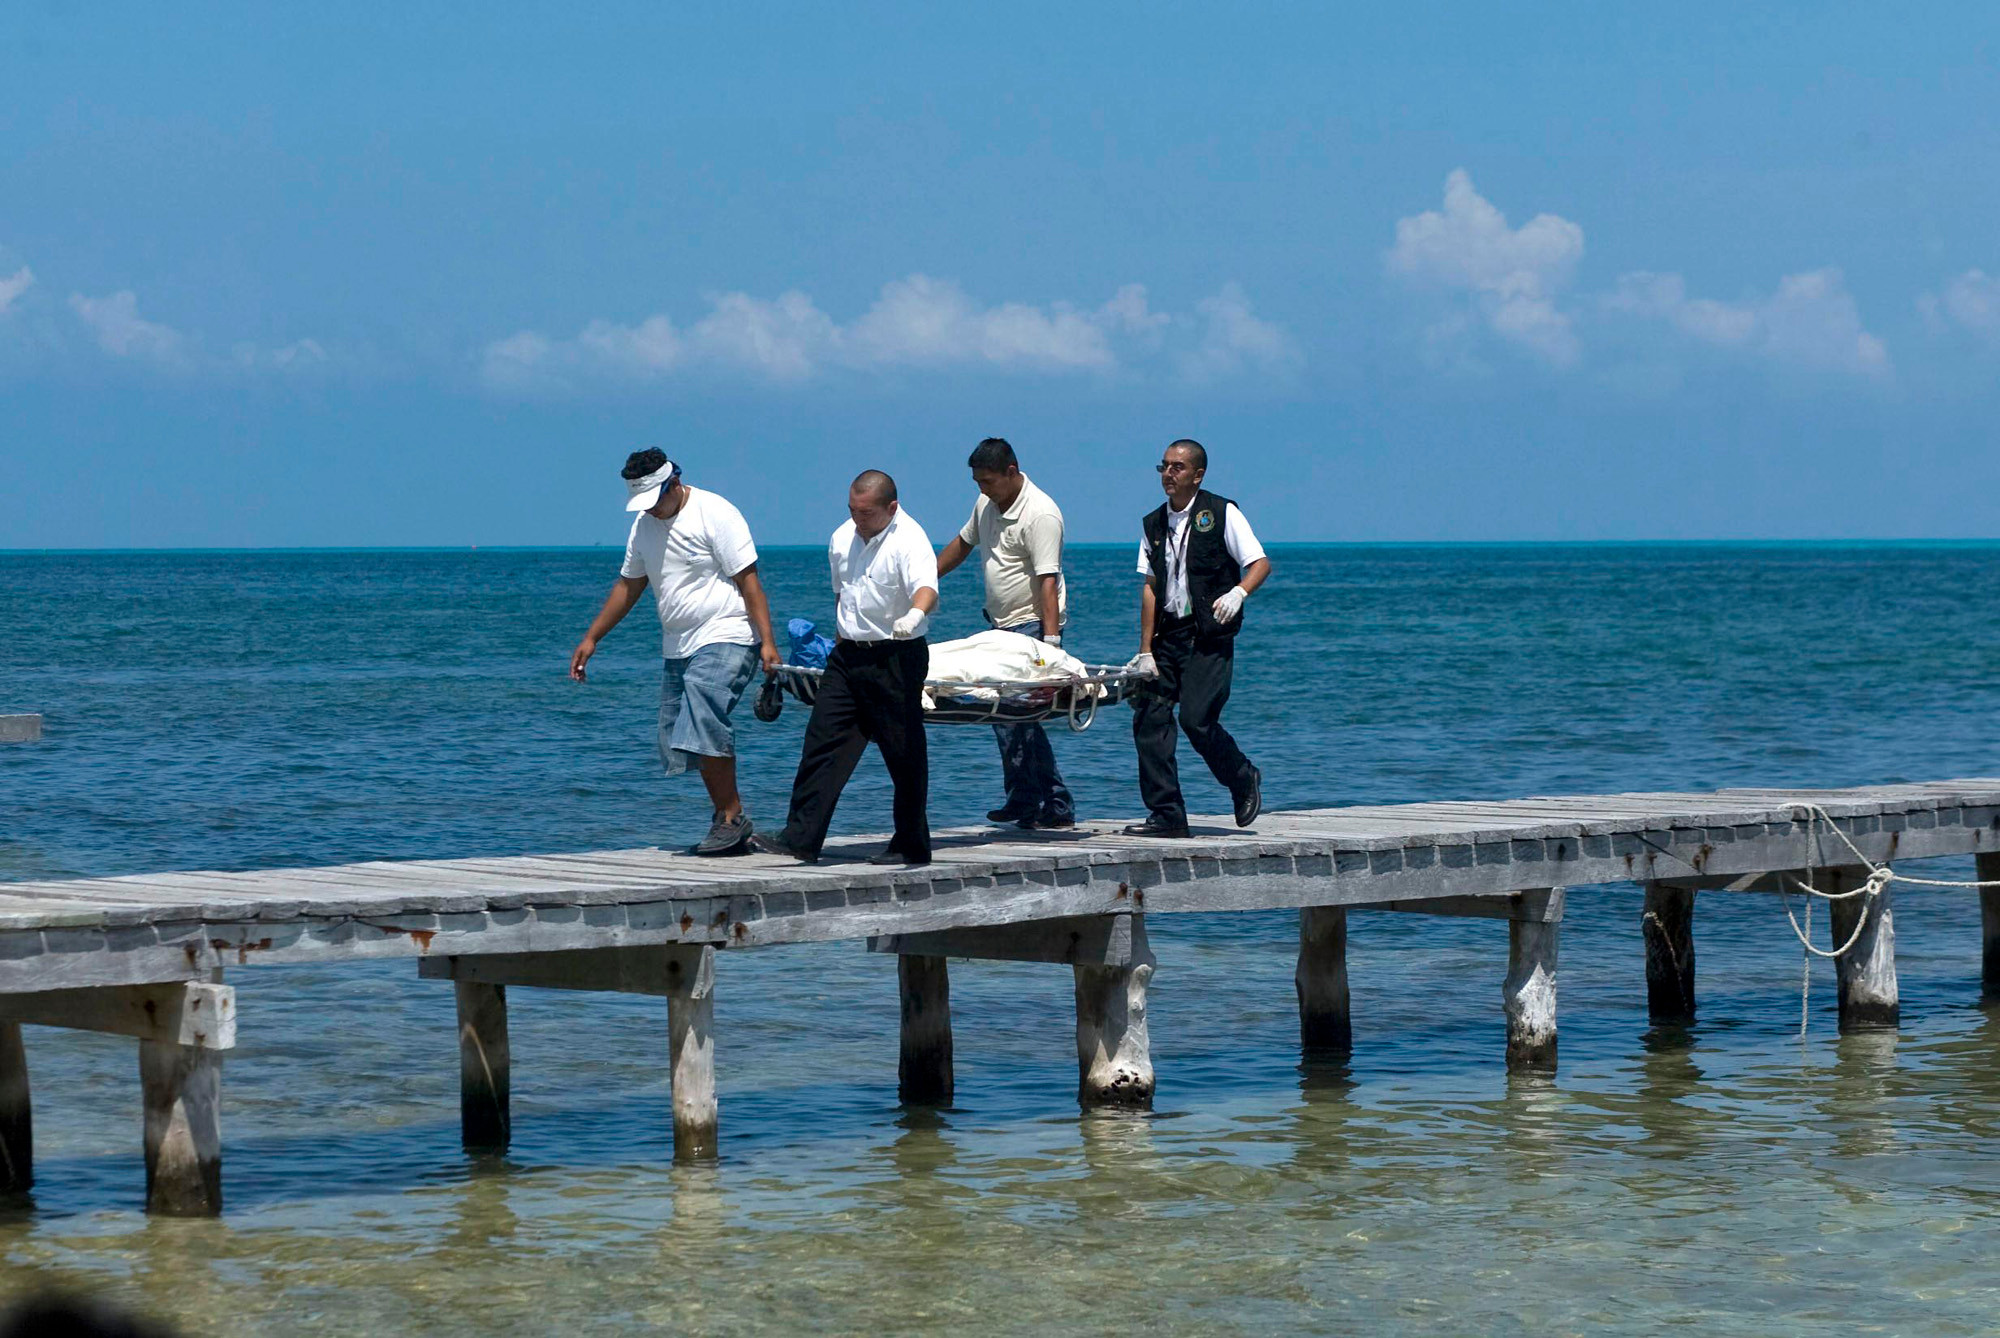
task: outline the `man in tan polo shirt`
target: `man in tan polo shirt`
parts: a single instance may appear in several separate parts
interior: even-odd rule
[[[1058,506],[1021,471],[1010,443],[998,437],[982,440],[967,460],[979,495],[969,521],[938,557],[940,576],[959,566],[976,547],[982,552],[986,618],[995,628],[1026,634],[1060,647],[1066,620],[1066,592],[1062,570],[1064,522]],[[995,724],[1006,791],[1005,805],[988,813],[989,820],[1029,828],[1066,828],[1075,826],[1074,803],[1057,767],[1047,735],[1039,723]]]

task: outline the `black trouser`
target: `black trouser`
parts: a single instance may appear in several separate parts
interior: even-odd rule
[[[1040,723],[994,724],[1002,765],[1006,807],[1025,817],[1045,821],[1074,820],[1074,801],[1061,775],[1045,730]],[[1041,639],[1041,624],[1036,620],[1003,629]]]
[[[1230,692],[1233,667],[1233,637],[1198,638],[1194,620],[1163,617],[1151,643],[1158,673],[1157,682],[1135,699],[1134,733],[1142,798],[1151,815],[1175,824],[1185,823],[1186,811],[1175,760],[1174,707],[1179,704],[1180,726],[1217,781],[1235,795],[1245,782],[1251,763],[1219,721]]]
[[[824,842],[841,792],[870,741],[879,747],[894,784],[894,838],[889,848],[907,858],[929,859],[931,852],[927,815],[928,759],[921,695],[929,663],[927,640],[867,642],[840,641],[830,655],[805,732],[802,754],[794,783],[787,824],[779,840],[793,849],[817,855]]]

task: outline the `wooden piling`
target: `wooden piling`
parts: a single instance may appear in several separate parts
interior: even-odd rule
[[[713,1027],[714,947],[707,945],[672,945],[667,947],[668,999],[674,1160],[693,1161],[712,1158],[717,1152],[718,1107],[714,1080]]]
[[[1299,924],[1299,944],[1295,981],[1299,1010],[1302,1048],[1309,1052],[1351,1051],[1352,1043],[1349,988],[1346,961],[1347,921],[1346,907],[1302,907]]]
[[[0,1021],[0,1193],[21,1193],[31,1188],[33,1183],[32,1119],[29,1077],[20,1023]]]
[[[1503,1000],[1508,1026],[1506,1061],[1510,1068],[1554,1069],[1557,1058],[1556,976],[1561,921],[1517,919],[1509,921],[1509,969],[1503,984]]]
[[[1987,999],[2000,999],[2000,887],[1984,887],[1979,890],[1982,925],[1982,992]],[[2000,851],[1976,854],[1976,880],[1985,883],[2000,883]]]
[[[497,1152],[506,1150],[511,1136],[511,1062],[505,985],[459,980],[455,982],[461,1073],[461,1107],[462,1143],[468,1151]]]
[[[148,1212],[168,1216],[195,1217],[220,1215],[222,1203],[219,1103],[221,1051],[204,1047],[143,1038],[139,1043]]]
[[[1122,965],[1074,965],[1079,1067],[1079,1102],[1086,1107],[1151,1108],[1156,1080],[1150,1058],[1146,1011],[1146,990],[1155,964],[1144,937],[1144,916],[1130,915],[1131,961]]]
[[[1695,1019],[1695,955],[1692,929],[1695,889],[1654,882],[1643,884],[1642,934],[1645,947],[1648,1011],[1651,1022],[1658,1024],[1690,1023]]]
[[[897,957],[901,1010],[901,1036],[899,1066],[899,1100],[906,1105],[950,1105],[954,1095],[954,1072],[947,958],[937,956],[906,954]]]
[[[1886,886],[1872,899],[1858,898],[1828,902],[1833,946],[1844,945],[1860,925],[1859,936],[1846,954],[1835,961],[1840,1031],[1898,1027],[1900,1019],[1899,992],[1894,956],[1894,932],[1890,889]],[[1828,893],[1850,893],[1861,886],[1867,874],[1861,869],[1817,870],[1814,884]]]

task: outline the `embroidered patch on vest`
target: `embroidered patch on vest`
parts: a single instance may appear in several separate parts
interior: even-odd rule
[[[1194,518],[1194,526],[1197,531],[1206,534],[1213,530],[1215,523],[1214,513],[1210,510],[1202,509]]]

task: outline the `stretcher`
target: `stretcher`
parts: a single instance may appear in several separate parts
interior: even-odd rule
[[[1006,724],[1064,720],[1073,732],[1088,730],[1100,708],[1126,700],[1155,677],[1124,666],[1084,664],[1082,673],[1062,678],[1030,681],[986,680],[927,681],[924,694],[926,723],[942,724]],[[776,671],[775,680],[785,693],[809,707],[815,701],[824,670],[785,664]]]

